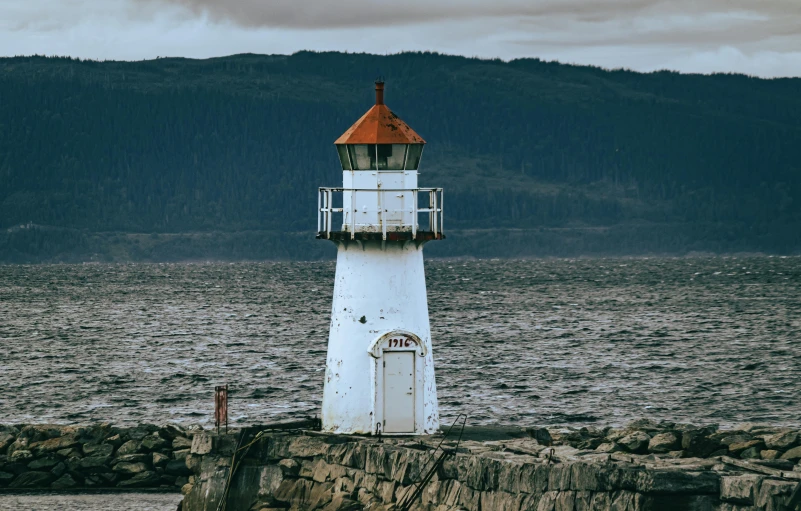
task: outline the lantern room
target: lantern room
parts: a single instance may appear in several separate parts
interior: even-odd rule
[[[369,110],[335,142],[343,171],[373,171],[387,170],[392,171],[417,170],[425,142],[419,135],[384,104],[384,82],[376,81],[376,104]]]
[[[320,188],[318,225],[318,237],[330,239],[375,239],[412,239],[425,241],[442,238],[442,188],[418,188],[418,171],[425,140],[384,104],[384,81],[377,81],[375,85],[375,104],[341,136],[334,142],[343,173],[343,188]],[[335,205],[341,199],[342,208]]]

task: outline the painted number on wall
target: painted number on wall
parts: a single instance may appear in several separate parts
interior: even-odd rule
[[[407,347],[405,348],[412,347],[416,347],[417,345],[415,341],[411,339],[407,338],[391,338],[388,342],[388,347],[392,348]]]

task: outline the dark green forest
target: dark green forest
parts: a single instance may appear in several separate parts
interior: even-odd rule
[[[341,186],[341,172],[332,142],[373,104],[373,79],[383,75],[387,83],[386,103],[428,141],[420,168],[420,186],[444,186],[446,241],[429,244],[428,253],[437,256],[517,257],[708,252],[801,253],[801,79],[761,79],[734,74],[689,75],[666,71],[647,74],[526,59],[507,62],[422,53],[387,55],[300,52],[290,56],[250,54],[203,60],[168,58],[137,62],[95,62],[67,58],[21,57],[0,59],[0,262],[244,259],[318,259],[332,256],[333,244],[314,240],[317,186]]]

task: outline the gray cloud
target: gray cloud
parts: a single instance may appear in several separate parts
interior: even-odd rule
[[[490,18],[535,18],[555,17],[587,23],[599,23],[669,15],[696,16],[711,13],[749,13],[755,19],[765,21],[787,19],[801,20],[801,3],[797,0],[530,0],[407,0],[403,2],[380,0],[342,0],[333,2],[326,0],[135,0],[143,4],[163,3],[181,6],[196,15],[204,14],[219,20],[226,20],[248,27],[277,27],[311,29],[362,27],[376,27],[455,20]]]
[[[573,63],[647,70],[666,68],[695,72],[731,71],[768,76],[801,76],[801,0],[407,0],[400,2],[381,0],[133,0],[0,0],[0,51],[7,55],[39,53],[106,59],[138,59],[169,55],[202,58],[246,52],[263,53],[291,53],[302,49],[391,53],[407,50],[429,50],[470,56],[511,58],[534,57]]]

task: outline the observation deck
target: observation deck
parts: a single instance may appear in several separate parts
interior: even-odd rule
[[[443,228],[443,188],[337,188],[319,187],[318,192],[318,215],[317,238],[338,241],[356,240],[367,241],[428,241],[444,239]]]

